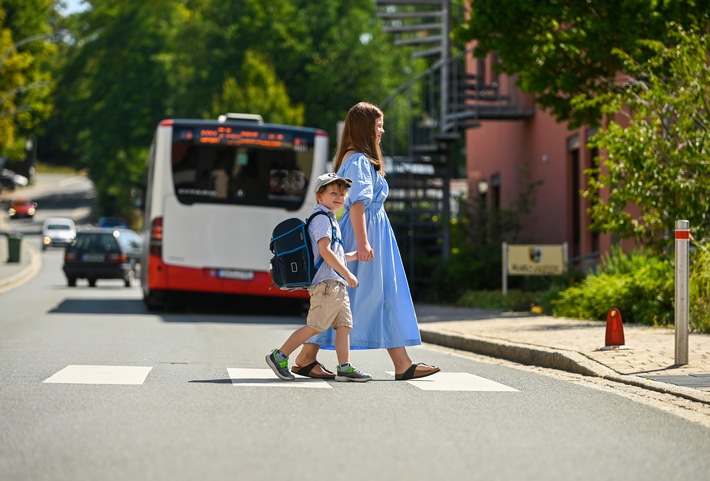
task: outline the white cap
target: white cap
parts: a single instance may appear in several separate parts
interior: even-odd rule
[[[348,188],[353,185],[353,181],[349,178],[341,177],[334,173],[327,173],[318,177],[316,181],[314,186],[314,190],[316,193],[323,187],[329,184],[337,181],[341,181],[347,184]]]

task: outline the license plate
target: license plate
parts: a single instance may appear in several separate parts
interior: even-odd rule
[[[254,280],[254,271],[232,270],[225,269],[221,269],[217,271],[217,277],[225,279],[244,280]]]
[[[104,260],[105,256],[102,254],[85,254],[82,256],[82,260],[86,262],[101,262]]]

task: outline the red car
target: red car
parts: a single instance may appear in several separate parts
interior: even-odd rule
[[[36,211],[37,203],[29,199],[16,199],[12,200],[8,209],[8,214],[11,220],[12,219],[20,218],[24,217],[29,218],[33,218]]]

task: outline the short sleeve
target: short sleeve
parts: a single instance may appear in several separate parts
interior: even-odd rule
[[[374,169],[367,157],[361,154],[357,154],[350,157],[344,162],[337,173],[342,177],[346,177],[353,180],[353,185],[349,190],[348,197],[345,203],[348,207],[354,203],[362,202],[364,206],[368,206],[373,200],[373,194],[374,178],[373,180]]]
[[[332,232],[330,220],[329,220],[327,215],[316,215],[309,224],[309,233],[313,241],[317,244],[320,239],[324,237],[332,238]]]

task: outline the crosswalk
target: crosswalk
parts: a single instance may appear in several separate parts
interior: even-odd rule
[[[139,366],[107,366],[85,365],[69,365],[56,373],[44,381],[44,383],[69,384],[89,384],[142,385],[145,381],[152,368]]]
[[[144,385],[153,367],[148,366],[68,365],[42,382],[50,384]],[[467,372],[441,372],[426,378],[404,381],[408,384],[423,391],[461,391],[484,392],[519,392],[514,388]],[[259,388],[332,389],[337,387],[338,382],[301,377],[289,382],[278,379],[270,369],[238,368],[225,368],[233,386],[240,388]],[[394,372],[386,372],[391,378],[381,380],[394,380]]]

